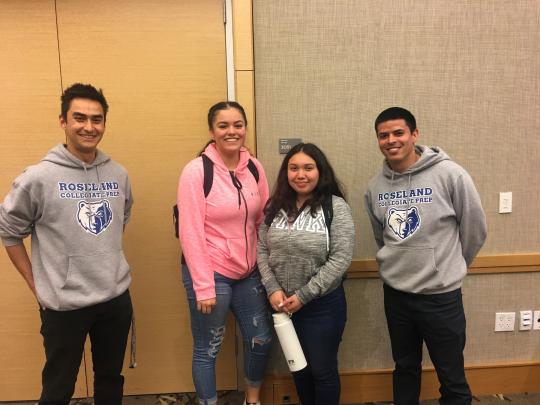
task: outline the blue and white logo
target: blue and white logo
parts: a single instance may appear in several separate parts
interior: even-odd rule
[[[109,201],[105,200],[97,202],[78,201],[78,211],[77,215],[78,221],[82,228],[91,233],[97,235],[106,229],[112,221],[113,217]]]
[[[391,230],[401,239],[405,239],[412,235],[420,226],[420,218],[417,207],[413,206],[406,209],[400,209],[392,208],[388,210],[387,219],[388,217],[388,224]]]

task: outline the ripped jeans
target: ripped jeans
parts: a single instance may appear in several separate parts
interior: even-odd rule
[[[217,403],[215,363],[225,332],[225,322],[229,309],[231,309],[239,325],[244,340],[244,371],[247,384],[253,387],[259,387],[262,383],[272,339],[271,315],[264,287],[261,283],[259,271],[255,269],[247,278],[236,280],[214,273],[217,304],[210,314],[203,314],[197,310],[196,300],[191,277],[185,263],[182,267],[183,282],[187,293],[191,319],[191,328],[194,342],[192,368],[192,374],[200,405],[212,405]]]

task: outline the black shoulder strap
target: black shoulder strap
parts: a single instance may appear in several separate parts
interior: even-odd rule
[[[175,234],[176,238],[179,238],[179,225],[178,221],[179,217],[179,213],[178,206],[175,204],[173,207],[173,222],[175,230]]]
[[[207,197],[212,187],[213,181],[213,162],[208,156],[203,153],[201,155],[203,163],[203,187],[205,198]]]
[[[328,230],[329,234],[330,234],[331,225],[333,217],[332,195],[327,195],[324,199],[322,203],[322,208],[324,216],[326,226]]]
[[[204,179],[203,187],[204,191],[205,198],[207,197],[212,187],[213,181],[213,162],[208,156],[203,153],[201,156],[203,161]],[[250,171],[258,184],[259,181],[259,173],[257,168],[253,161],[249,158],[247,166]]]
[[[205,199],[207,197],[212,187],[213,181],[213,163],[211,159],[206,155],[202,152],[201,156],[203,163],[203,188]],[[259,172],[256,166],[253,161],[249,158],[247,166],[250,171],[258,184],[259,181]],[[175,230],[175,235],[177,239],[179,237],[178,218],[179,214],[177,204],[173,208],[173,219]]]
[[[259,182],[259,173],[257,168],[253,161],[250,159],[249,158],[247,166],[250,172],[251,172],[257,183]]]
[[[201,154],[202,159],[203,163],[203,187],[205,198],[207,197],[211,189],[213,181],[213,163],[210,158],[204,154]],[[178,206],[174,204],[173,209],[173,221],[175,230],[175,234],[176,238],[179,238],[179,213]]]

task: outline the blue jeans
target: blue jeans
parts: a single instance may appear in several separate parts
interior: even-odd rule
[[[461,289],[439,294],[427,295],[406,293],[392,288],[384,284],[384,302],[395,367],[393,374],[393,395],[395,405],[418,405],[421,385],[422,342],[425,342],[439,380],[441,397],[439,401],[441,405],[470,405],[472,398],[464,371],[464,361],[463,352],[466,340],[466,321],[463,307]]]
[[[340,396],[340,383],[337,359],[339,345],[341,341],[346,322],[347,305],[343,287],[342,285],[335,290],[324,296],[311,301],[291,317],[307,361],[308,366],[302,370],[293,373],[293,377],[299,398],[302,405],[338,405]]]
[[[216,296],[216,305],[210,314],[203,314],[197,310],[196,298],[191,277],[187,265],[182,265],[183,282],[186,289],[191,318],[191,328],[194,342],[192,368],[192,376],[199,399],[200,405],[210,405],[217,404],[215,364],[225,333],[225,323],[229,308],[233,312],[239,325],[244,340],[244,369],[247,384],[253,387],[259,387],[262,383],[272,339],[271,314],[264,287],[261,283],[259,271],[255,270],[246,278],[239,280],[231,279],[214,272]]]

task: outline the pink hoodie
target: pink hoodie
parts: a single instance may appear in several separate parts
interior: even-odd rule
[[[215,298],[214,272],[233,279],[245,278],[251,271],[256,263],[257,230],[263,219],[263,209],[269,195],[266,175],[260,163],[243,147],[240,151],[240,160],[234,173],[242,186],[240,193],[233,184],[230,173],[213,144],[209,144],[204,153],[214,162],[213,173],[213,184],[209,194],[205,199],[203,187],[203,164],[200,156],[187,164],[183,170],[180,179],[177,198],[179,210],[180,240],[184,255],[192,278],[197,300]],[[258,183],[246,165],[250,157],[259,171]]]

